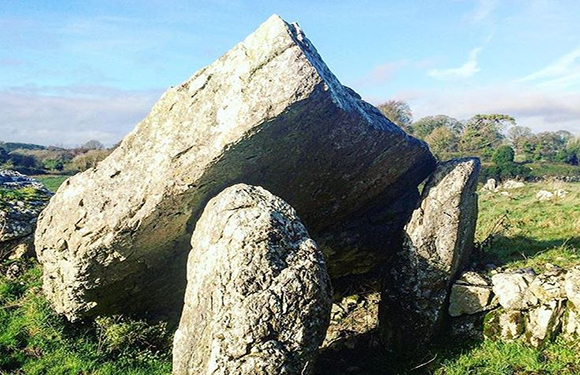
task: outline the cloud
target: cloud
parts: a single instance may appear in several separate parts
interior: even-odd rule
[[[120,140],[149,112],[152,105],[159,97],[163,90],[122,90],[111,87],[97,86],[69,86],[65,87],[22,87],[0,90],[0,127],[1,141],[10,141],[54,145],[75,146],[92,139],[96,139],[106,144],[111,145]]]
[[[442,80],[446,80],[465,79],[470,77],[474,75],[481,70],[477,67],[477,60],[478,54],[482,51],[483,47],[478,47],[471,50],[469,54],[468,60],[461,66],[456,68],[442,69],[432,69],[428,71],[428,75],[436,79]]]
[[[416,119],[430,115],[445,114],[461,120],[469,118],[478,113],[504,113],[515,117],[518,124],[531,127],[535,131],[553,131],[562,129],[580,134],[580,92],[565,93],[530,87],[523,84],[510,84],[494,85],[472,89],[439,90],[428,90],[396,93],[396,96],[403,98],[408,97]]]
[[[540,70],[520,79],[520,82],[532,81],[543,87],[562,88],[568,88],[572,86],[580,85],[580,47],[559,58]]]
[[[492,14],[496,7],[498,2],[497,0],[477,0],[477,6],[471,17],[472,20],[476,22],[480,22],[488,18]]]
[[[408,60],[398,60],[400,61],[391,62],[380,65],[374,67],[366,74],[361,78],[353,83],[353,86],[362,87],[367,87],[379,85],[386,82],[391,79],[394,73],[408,64]]]

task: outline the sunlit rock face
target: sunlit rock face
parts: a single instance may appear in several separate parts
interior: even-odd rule
[[[388,349],[402,353],[425,348],[430,339],[437,333],[447,313],[447,306],[450,289],[459,272],[468,265],[472,252],[477,215],[477,196],[476,191],[480,165],[479,159],[473,158],[455,159],[440,164],[428,180],[422,195],[421,201],[405,228],[402,248],[387,271],[385,278],[385,289],[382,294],[379,326],[383,340]]]
[[[284,201],[259,187],[237,184],[225,190],[209,202],[198,222],[192,238],[192,250],[188,260],[187,285],[184,308],[173,345],[173,375],[217,374],[308,374],[312,372],[317,351],[325,336],[331,309],[330,284],[323,255],[292,208]]]
[[[212,64],[200,70],[184,83],[168,90],[114,152],[95,168],[71,178],[62,186],[40,218],[35,240],[38,256],[44,267],[44,290],[55,309],[70,319],[108,313],[179,313],[183,301],[186,257],[191,247],[189,241],[198,219],[208,200],[227,187],[240,182],[262,186],[293,205],[328,258],[328,266],[332,277],[368,272],[389,255],[388,239],[404,225],[406,208],[413,205],[417,185],[434,169],[435,161],[425,144],[407,135],[350,89],[342,85],[330,71],[297,24],[289,24],[273,15],[252,34]]]

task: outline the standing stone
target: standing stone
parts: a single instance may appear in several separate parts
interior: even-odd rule
[[[259,187],[238,184],[225,190],[209,202],[198,222],[191,241],[193,250],[189,254],[185,304],[179,327],[175,336],[173,352],[173,374],[311,374],[318,346],[322,343],[330,317],[330,286],[323,255],[311,239],[296,213],[287,203]]]
[[[423,193],[420,205],[413,213],[410,223],[406,224],[402,249],[389,268],[382,297],[380,315],[380,330],[383,341],[388,349],[401,352],[408,348],[416,348],[429,341],[439,329],[447,309],[446,303],[450,287],[457,274],[469,261],[473,245],[477,211],[477,200],[476,187],[480,164],[478,158],[452,160],[440,164],[427,183]]]
[[[382,212],[372,215],[375,227],[387,227],[393,222],[393,234],[403,227],[395,206],[434,169],[435,161],[426,144],[409,136],[349,88],[343,86],[330,71],[297,24],[289,24],[273,15],[259,29],[212,64],[200,70],[184,83],[167,91],[148,115],[111,155],[94,168],[71,178],[61,187],[40,219],[35,241],[39,258],[44,267],[44,290],[55,309],[70,319],[108,313],[150,312],[159,310],[180,311],[185,287],[185,258],[190,248],[189,239],[202,210],[208,200],[227,187],[239,182],[260,185],[289,202],[299,213],[315,239],[324,234],[321,246],[326,254],[334,277],[366,272],[377,266],[375,261],[353,268],[348,259],[386,259],[390,250],[383,241],[370,239],[377,231],[366,231],[360,224],[347,236],[342,236],[352,218],[364,218],[366,212],[380,205]],[[342,245],[356,237],[364,246]]]

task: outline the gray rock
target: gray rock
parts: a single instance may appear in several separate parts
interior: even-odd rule
[[[570,302],[578,309],[580,309],[580,266],[569,269],[566,274],[565,279],[564,286],[567,297]]]
[[[508,310],[521,310],[529,308],[531,304],[535,305],[538,301],[531,301],[528,299],[530,295],[528,291],[530,285],[536,277],[535,275],[525,272],[507,272],[505,273],[499,273],[492,276],[493,287],[493,291],[497,297],[501,306]]]
[[[16,239],[0,244],[0,253],[9,254],[7,259],[13,260],[32,257],[35,255],[34,246],[34,238],[32,234],[28,234],[30,235]],[[0,260],[2,257],[0,255]]]
[[[406,226],[402,250],[391,265],[385,283],[385,290],[382,295],[379,331],[388,348],[397,351],[402,351],[406,348],[419,347],[430,339],[439,329],[447,310],[446,301],[452,282],[469,261],[472,251],[477,212],[477,200],[476,187],[480,164],[478,159],[457,159],[440,164],[426,184],[420,205],[413,213],[411,220]]]
[[[28,177],[17,172],[8,170],[0,170],[0,260],[7,256],[12,257],[17,257],[21,253],[27,253],[29,249],[24,249],[23,246],[28,244],[27,237],[31,235],[34,231],[39,214],[45,207],[52,195],[44,186],[35,180]]]
[[[498,187],[498,184],[496,180],[492,178],[489,178],[486,182],[482,188],[482,190],[487,190],[485,191],[493,192],[497,191]]]
[[[491,311],[486,315],[484,325],[484,336],[490,339],[508,341],[512,341],[521,337],[525,329],[525,325],[524,312],[517,310],[506,311],[502,308]]]
[[[255,32],[211,65],[200,70],[184,83],[167,91],[148,115],[111,155],[95,168],[73,177],[61,187],[40,219],[35,241],[38,255],[44,267],[44,290],[55,309],[70,319],[109,313],[153,312],[159,310],[180,311],[185,287],[185,261],[192,231],[207,201],[225,188],[239,182],[260,185],[289,202],[300,214],[312,235],[327,255],[332,277],[368,272],[390,253],[384,242],[370,238],[393,224],[392,234],[401,229],[404,219],[389,207],[398,205],[404,194],[414,189],[434,168],[435,162],[426,144],[409,136],[351,90],[341,84],[324,63],[312,44],[296,24],[290,25],[274,15]],[[371,259],[364,266],[354,267],[347,259]],[[365,217],[372,217],[375,230],[367,231]],[[354,238],[362,245],[351,245]],[[344,237],[348,228],[355,228]]]
[[[523,187],[526,185],[523,182],[515,180],[507,180],[502,184],[500,188],[506,190],[518,189]]]
[[[331,305],[329,281],[323,256],[292,208],[285,202],[259,187],[238,184],[225,190],[209,202],[196,226],[191,242],[192,248],[188,262],[188,279],[184,310],[175,336],[173,352],[173,374],[311,374],[318,346],[322,343],[329,322]]]
[[[566,272],[561,269],[554,269],[543,274],[538,275],[529,285],[525,298],[525,302],[527,302],[528,307],[534,306],[554,300],[558,300],[563,301],[567,299],[565,288],[565,278]]]
[[[489,310],[496,307],[493,301],[492,287],[488,286],[468,285],[455,283],[452,287],[451,291],[448,311],[453,318],[465,314],[473,314]]]
[[[573,306],[569,305],[563,321],[562,331],[565,338],[571,340],[576,340],[580,339],[580,312]]]
[[[553,339],[560,329],[563,321],[561,319],[564,312],[564,305],[562,301],[553,300],[540,306],[530,310],[526,318],[526,338],[531,345],[537,348],[541,347],[546,342]]]
[[[487,276],[473,271],[466,271],[460,276],[456,282],[458,284],[481,286],[491,287],[492,285],[491,279]]]

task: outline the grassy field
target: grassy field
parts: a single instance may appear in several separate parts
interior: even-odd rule
[[[71,176],[61,175],[39,175],[35,176],[30,176],[32,177],[46,186],[46,188],[52,192],[55,192],[62,183]]]
[[[505,268],[531,267],[541,272],[544,264],[549,263],[562,266],[580,263],[580,183],[543,182],[526,184],[523,188],[507,190],[507,194],[480,192],[479,203],[479,213],[476,240],[482,241],[492,233],[494,238],[489,246],[483,249],[484,260]],[[562,190],[567,193],[565,197],[544,201],[538,201],[535,196],[539,190],[555,191]]]
[[[498,193],[491,194],[480,192],[479,203],[480,207],[476,237],[480,242],[494,233],[494,240],[482,252],[482,263],[492,263],[504,269],[531,268],[541,273],[547,263],[566,267],[580,262],[580,184],[552,183],[531,183],[520,189],[508,190],[509,195]],[[461,375],[468,374],[499,375],[510,374],[525,375],[556,374],[565,375],[580,374],[580,342],[573,343],[559,339],[540,350],[536,350],[520,342],[505,343],[486,340],[479,342],[450,343],[438,349],[436,365],[431,368],[431,372],[438,375]],[[534,197],[539,190],[553,191],[561,188],[569,193],[563,198],[556,198],[549,201],[540,202]]]
[[[98,319],[94,322],[71,324],[53,313],[41,293],[41,268],[34,260],[26,261],[0,261],[0,374],[169,374],[171,370],[171,334],[163,324],[151,325],[141,321],[118,317]],[[494,240],[482,250],[483,263],[493,263],[502,268],[532,267],[540,272],[546,263],[564,266],[580,263],[580,184],[548,183],[531,183],[522,188],[508,191],[509,195],[480,193],[480,213],[476,237],[480,242],[493,233]],[[571,343],[560,340],[548,344],[541,352],[519,342],[503,343],[486,340],[478,342],[454,342],[434,348],[432,354],[435,359],[428,365],[410,372],[414,374],[460,375],[467,374],[503,375],[508,374],[558,374],[563,375],[580,374],[580,343]],[[543,202],[536,201],[535,194],[540,190],[551,190],[561,189],[569,192],[565,197]],[[15,265],[23,271],[16,279],[6,276],[8,268]],[[56,189],[59,179],[53,179],[51,189]],[[377,374],[390,374],[379,370]]]
[[[142,321],[135,321],[118,317],[99,319],[93,323],[78,324],[72,325],[53,313],[41,292],[41,267],[34,261],[2,262],[0,281],[0,374],[169,374],[171,370],[170,356],[171,338],[164,324],[150,325]],[[16,265],[24,272],[16,279],[11,279],[5,276],[7,268]]]

